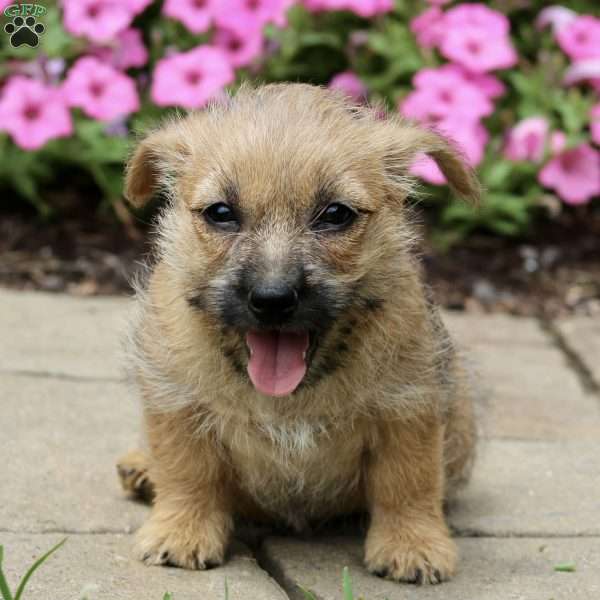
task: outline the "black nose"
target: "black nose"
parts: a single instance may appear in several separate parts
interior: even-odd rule
[[[295,289],[289,285],[283,282],[274,282],[276,283],[260,284],[255,286],[249,294],[248,303],[250,309],[257,319],[262,322],[275,324],[283,321],[293,313],[297,307],[298,303],[298,295]]]

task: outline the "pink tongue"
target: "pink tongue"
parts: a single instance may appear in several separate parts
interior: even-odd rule
[[[252,382],[257,390],[267,395],[274,396],[284,396],[294,391],[303,379],[307,369],[304,357],[309,345],[309,337],[307,333],[263,332],[249,332],[246,337],[246,342],[250,350],[251,355],[248,366],[248,373]]]

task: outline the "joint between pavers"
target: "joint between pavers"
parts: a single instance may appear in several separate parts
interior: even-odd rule
[[[96,377],[81,375],[75,375],[62,372],[41,371],[22,369],[0,369],[0,374],[5,375],[21,377],[29,377],[45,379],[54,379],[63,381],[83,383],[127,383],[126,378],[108,377]]]
[[[561,352],[565,359],[568,367],[572,370],[578,379],[584,391],[596,396],[600,402],[600,382],[597,381],[591,371],[580,357],[578,352],[574,349],[553,321],[541,318],[539,322],[541,328],[549,337],[554,346]]]

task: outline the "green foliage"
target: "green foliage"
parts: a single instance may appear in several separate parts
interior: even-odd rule
[[[497,73],[506,86],[506,93],[495,101],[496,111],[483,123],[490,135],[487,154],[478,171],[487,194],[480,210],[463,205],[453,199],[445,186],[429,186],[425,201],[436,226],[436,240],[445,247],[480,229],[502,236],[520,236],[528,233],[536,216],[542,213],[544,191],[536,179],[542,164],[510,162],[502,158],[502,148],[507,130],[521,119],[539,115],[546,118],[552,130],[566,132],[568,148],[589,140],[590,109],[595,101],[589,90],[581,87],[566,88],[562,83],[569,60],[559,49],[550,30],[540,32],[534,25],[538,12],[548,4],[540,0],[524,2],[493,0],[489,6],[507,14],[511,22],[511,37],[519,56],[519,67]],[[413,75],[422,68],[438,66],[444,62],[436,51],[419,46],[410,28],[410,20],[428,7],[425,1],[397,0],[393,13],[367,21],[350,12],[337,11],[312,14],[299,5],[293,6],[288,15],[288,26],[282,29],[269,26],[265,32],[268,50],[251,68],[239,69],[237,84],[247,78],[263,81],[300,81],[326,85],[337,72],[353,70],[368,87],[371,101],[382,104],[392,111],[411,90]],[[59,182],[68,181],[72,170],[88,174],[109,205],[121,198],[123,166],[130,149],[128,138],[115,134],[106,124],[92,120],[75,111],[75,133],[71,138],[52,141],[38,151],[27,152],[20,149],[5,135],[0,133],[0,188],[32,204],[43,219],[52,215],[54,208],[46,190]],[[56,0],[45,2],[49,12],[43,18],[46,29],[38,48],[12,48],[5,40],[0,49],[0,80],[10,75],[15,60],[32,64],[44,57],[65,59],[67,66],[89,49],[85,39],[72,37],[64,28]],[[148,80],[155,65],[170,48],[185,50],[210,41],[210,33],[195,36],[180,23],[163,17],[159,2],[155,2],[137,18],[132,25],[141,30],[150,55],[149,66],[129,71],[130,76]],[[147,83],[142,83],[142,109],[130,118],[128,125],[134,132],[142,131],[174,111],[155,106],[149,99]],[[580,13],[595,14],[596,0],[573,0],[568,7]]]

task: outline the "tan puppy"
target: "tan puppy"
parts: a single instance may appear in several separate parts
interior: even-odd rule
[[[139,145],[130,162],[126,181],[128,199],[139,207],[161,188],[170,198],[158,225],[158,251],[145,289],[138,294],[139,311],[133,333],[135,376],[143,399],[149,452],[130,454],[118,465],[125,488],[135,492],[155,490],[153,512],[136,537],[139,556],[148,564],[170,564],[193,569],[205,569],[223,562],[235,517],[282,522],[299,529],[310,522],[353,511],[369,511],[371,519],[366,542],[366,565],[371,572],[400,581],[438,583],[454,574],[457,553],[444,520],[442,505],[446,494],[467,477],[475,444],[470,396],[450,340],[426,294],[412,250],[414,235],[406,216],[405,201],[412,183],[407,170],[419,152],[434,157],[456,192],[475,201],[480,190],[473,174],[444,138],[395,118],[383,119],[369,109],[352,106],[332,92],[305,85],[273,85],[256,89],[244,88],[228,102],[172,122],[150,134]]]

